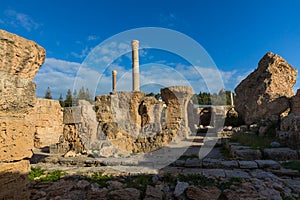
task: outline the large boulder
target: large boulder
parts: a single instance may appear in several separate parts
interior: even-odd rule
[[[277,115],[278,116],[289,108],[290,97],[294,96],[293,87],[296,82],[297,71],[280,56],[272,53],[268,53],[259,61],[257,69],[253,72],[237,86],[235,90],[236,94],[235,105],[235,109],[244,120],[246,124],[249,124],[260,121],[262,119],[267,119],[273,115]]]
[[[0,30],[0,71],[23,78],[30,80],[33,80],[39,68],[44,62],[46,53],[45,49],[40,46],[33,41],[28,40],[23,38],[19,36],[8,32],[4,30]]]

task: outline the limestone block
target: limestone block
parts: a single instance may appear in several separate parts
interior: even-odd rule
[[[294,96],[293,87],[296,82],[297,71],[280,56],[272,53],[268,53],[258,62],[258,68],[253,72],[237,86],[235,90],[236,94],[235,105],[235,109],[248,125],[257,122],[261,119],[265,119],[275,115],[279,116],[282,113],[289,108],[289,98]]]
[[[34,142],[35,147],[40,148],[52,145],[59,142],[59,137],[62,135],[63,131],[63,112],[61,107],[59,103],[59,101],[55,100],[39,98],[36,99],[36,104],[34,108],[30,113],[30,114],[26,116],[26,120],[31,121],[35,126],[35,144]]]
[[[241,160],[258,160],[262,158],[262,154],[261,154],[260,150],[256,149],[236,149],[232,148],[231,151],[232,156],[236,159]]]
[[[29,194],[30,196],[28,189],[27,190],[29,183],[28,174],[30,170],[29,160],[24,160],[20,161],[11,163],[0,163],[0,178],[1,182],[0,187],[0,199],[29,199]]]
[[[33,142],[34,130],[34,125],[31,123],[23,119],[13,118],[0,118],[0,151],[1,149],[0,158],[0,162],[8,162],[20,160],[26,158],[30,158],[32,155]]]
[[[36,99],[35,95],[36,87],[34,83],[28,80],[11,75],[7,74],[3,72],[0,72],[0,78],[1,76],[0,83],[0,116],[23,116],[29,113],[33,108],[35,104],[35,99]]]
[[[33,81],[34,77],[38,71],[39,67],[44,63],[46,53],[44,49],[33,41],[28,40],[14,34],[8,32],[4,30],[0,30],[0,71],[13,75],[15,75],[21,78],[27,79]]]

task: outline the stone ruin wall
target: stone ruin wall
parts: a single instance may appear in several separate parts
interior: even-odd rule
[[[51,152],[63,154],[68,151],[83,152],[88,149],[94,149],[93,154],[106,157],[118,154],[123,154],[135,152],[149,152],[159,148],[167,144],[181,133],[186,134],[190,132],[188,125],[187,111],[188,103],[193,95],[193,91],[191,87],[179,86],[172,86],[174,87],[164,88],[161,92],[163,97],[166,102],[166,108],[164,108],[164,102],[159,101],[153,97],[147,97],[145,93],[124,91],[120,92],[114,92],[110,94],[97,96],[96,101],[94,106],[83,100],[78,107],[65,108],[64,113],[64,131],[59,143],[51,146]]]
[[[31,120],[35,124],[34,143],[34,147],[39,148],[49,147],[50,145],[58,143],[59,139],[63,132],[63,110],[58,101],[56,100],[40,98],[36,98],[36,104],[34,108],[31,112],[30,115],[26,116],[26,119]]]
[[[280,126],[280,130],[277,131],[277,135],[282,143],[286,144],[289,147],[293,149],[300,149],[300,89],[298,89],[296,94],[295,96],[291,98],[291,107],[290,114],[282,118]]]
[[[125,91],[113,92],[111,94],[96,96],[95,106],[84,100],[79,100],[79,106],[64,109],[63,121],[64,125],[64,130],[59,143],[50,146],[51,153],[64,154],[70,151],[73,151],[72,155],[79,153],[91,153],[96,156],[100,156],[109,157],[119,155],[127,155],[131,153],[148,152],[158,149],[166,145],[177,137],[182,138],[186,137],[192,132],[196,132],[200,124],[204,124],[214,126],[223,126],[227,111],[232,110],[232,106],[213,106],[207,109],[199,108],[194,108],[191,99],[194,93],[192,87],[180,86],[173,86],[161,89],[161,92],[163,101],[159,101],[153,97],[146,96],[145,93],[136,91],[134,92]],[[208,109],[208,113],[204,112],[200,112]]]
[[[30,169],[29,159],[32,155],[34,131],[34,122],[25,118],[34,108],[36,101],[35,95],[36,93],[36,86],[32,81],[39,68],[43,64],[45,57],[45,50],[34,42],[25,39],[0,29],[0,117],[0,178],[0,199],[29,199],[29,195],[27,188],[29,183],[28,176]]]

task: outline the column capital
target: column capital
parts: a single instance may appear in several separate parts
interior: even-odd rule
[[[133,51],[134,50],[138,50],[139,46],[139,41],[137,40],[132,40],[131,44],[132,46]]]

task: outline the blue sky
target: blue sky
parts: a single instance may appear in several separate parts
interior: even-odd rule
[[[207,52],[213,60],[220,72],[226,89],[233,90],[238,82],[255,69],[260,58],[267,52],[271,51],[280,55],[296,68],[300,67],[300,1],[294,0],[281,1],[277,0],[258,0],[246,1],[230,0],[224,1],[192,0],[188,1],[164,0],[141,1],[133,0],[122,1],[70,0],[46,0],[42,1],[34,0],[2,0],[0,6],[0,28],[35,41],[46,49],[47,55],[45,63],[41,68],[35,79],[37,86],[37,96],[44,96],[46,89],[50,86],[54,98],[58,98],[60,93],[65,94],[68,88],[73,89],[74,79],[81,65],[92,50],[103,41],[121,32],[136,28],[147,27],[161,27],[177,31],[188,36],[200,44]],[[189,64],[184,59],[166,52],[151,50],[145,50],[141,52],[140,62],[144,65],[146,69],[153,68],[154,74],[145,71],[145,76],[158,76],[162,79],[160,71],[163,67],[168,66],[176,70],[185,69]],[[126,53],[111,65],[124,74],[130,65],[130,54]],[[110,76],[102,76],[102,82],[99,91],[105,93],[110,90]],[[97,69],[92,69],[96,71],[84,71],[87,75],[91,74],[99,76]],[[120,84],[120,89],[131,89],[130,84]],[[195,92],[205,87],[198,88],[191,82]],[[174,76],[169,76],[169,79],[178,79]],[[128,77],[123,79],[130,82]],[[157,64],[160,68],[154,69]]]

